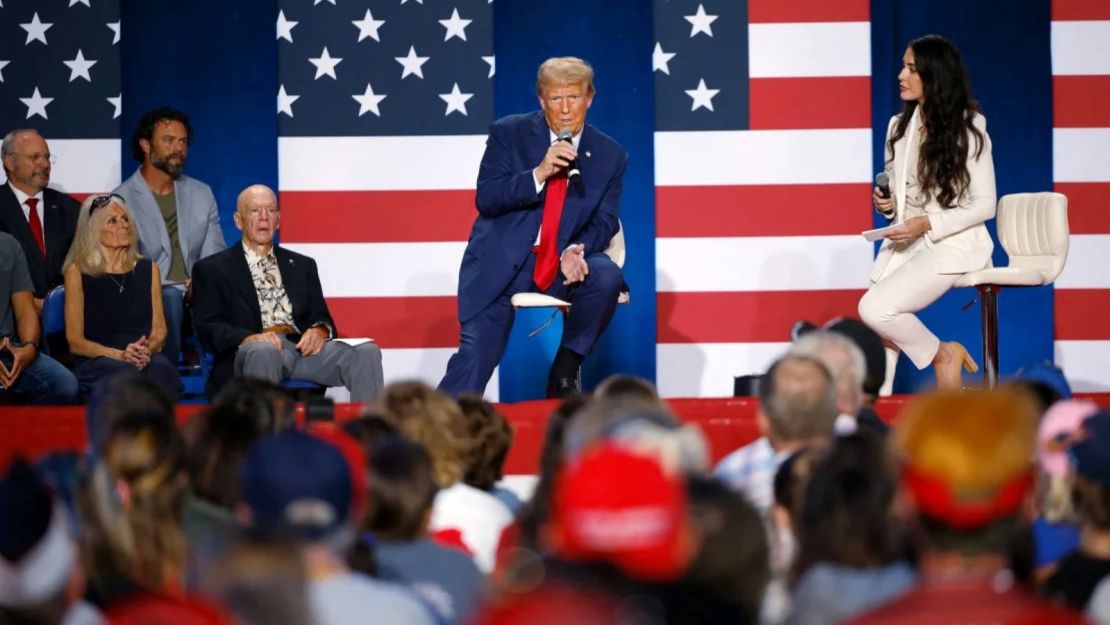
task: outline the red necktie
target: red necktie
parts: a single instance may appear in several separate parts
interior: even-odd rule
[[[38,198],[29,198],[24,202],[29,208],[28,223],[33,236],[42,256],[46,256],[43,227],[37,211]]]
[[[540,242],[533,274],[534,281],[541,291],[546,291],[552,284],[558,271],[559,259],[557,248],[557,242],[560,219],[567,191],[567,177],[565,169],[547,180],[540,236]]]

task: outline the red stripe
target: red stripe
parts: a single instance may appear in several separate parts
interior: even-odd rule
[[[656,188],[657,237],[752,236],[798,236],[856,234],[872,227],[872,210],[869,203],[871,188],[869,184],[845,184],[785,185],[695,186],[665,186]]]
[[[870,0],[748,0],[748,23],[826,22],[870,21]]]
[[[1110,182],[1061,183],[1054,184],[1054,190],[1068,197],[1068,221],[1071,234],[1105,234],[1110,233]]]
[[[382,348],[430,348],[457,347],[459,338],[456,296],[440,296],[418,297],[401,297],[327,298],[328,306],[342,336],[374,339]]]
[[[1053,76],[1054,120],[1054,127],[1090,128],[1110,126],[1110,108],[1106,104],[1110,99],[1110,76]]]
[[[790,331],[796,321],[803,319],[819,324],[837,316],[857,316],[857,304],[864,290],[829,290],[819,291],[696,292],[663,292],[657,294],[657,343],[718,343],[785,342],[790,340]]]
[[[1057,21],[1106,20],[1110,19],[1110,4],[1105,0],[1052,0],[1051,19]]]
[[[1110,324],[1106,324],[1110,316],[1110,289],[1054,289],[1055,317],[1055,340],[1110,340]]]
[[[282,191],[280,195],[283,243],[407,242],[466,241],[476,214],[473,190],[427,190],[423,191]]]
[[[843,77],[755,78],[750,80],[750,125],[752,130],[785,129],[847,128],[871,128],[871,98],[870,77],[865,76]]]

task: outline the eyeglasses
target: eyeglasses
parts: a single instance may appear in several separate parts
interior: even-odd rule
[[[21,154],[15,153],[19,156],[21,156],[32,162],[37,162],[41,160],[46,160],[51,164],[55,164],[58,156],[50,153]]]
[[[114,194],[103,194],[94,198],[91,203],[89,209],[89,215],[91,216],[95,211],[108,205],[114,200],[123,205],[125,205],[125,201],[121,196]]]

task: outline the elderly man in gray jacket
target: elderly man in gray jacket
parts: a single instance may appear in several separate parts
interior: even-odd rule
[[[132,139],[132,156],[141,164],[139,169],[114,192],[124,198],[134,217],[141,254],[156,262],[161,271],[163,290],[163,308],[167,325],[167,337],[163,352],[174,364],[180,360],[180,346],[185,300],[191,296],[191,278],[194,262],[226,248],[214,195],[208,185],[183,174],[192,133],[187,116],[181,111],[161,107],[143,115]]]

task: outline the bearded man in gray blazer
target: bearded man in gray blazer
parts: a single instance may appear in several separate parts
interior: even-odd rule
[[[161,271],[163,290],[163,308],[167,325],[167,338],[162,352],[175,364],[179,361],[185,301],[191,298],[191,281],[193,266],[199,260],[225,249],[226,245],[222,232],[216,202],[210,186],[183,174],[192,133],[187,116],[182,112],[168,108],[158,108],[143,115],[132,138],[131,146],[133,158],[141,164],[139,169],[113,192],[125,199],[134,216],[141,255],[156,262]]]

